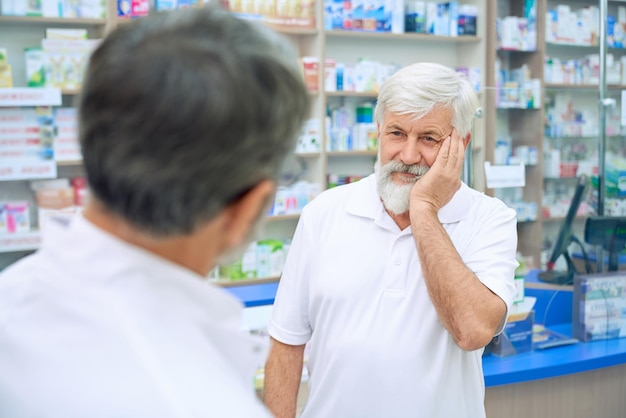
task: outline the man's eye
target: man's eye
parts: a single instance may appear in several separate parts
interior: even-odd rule
[[[394,137],[398,137],[398,138],[403,136],[403,133],[400,131],[391,131],[389,134]]]
[[[437,139],[430,136],[423,136],[419,138],[420,142],[424,143],[424,144],[432,146],[437,145],[438,145],[440,141]]]

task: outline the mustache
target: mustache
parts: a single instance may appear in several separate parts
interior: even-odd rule
[[[393,172],[401,172],[411,174],[420,177],[424,175],[429,169],[428,166],[416,164],[408,165],[398,161],[390,161],[382,167],[385,173],[389,174]]]

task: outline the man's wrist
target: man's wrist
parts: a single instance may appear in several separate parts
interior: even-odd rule
[[[410,207],[410,215],[412,219],[414,215],[420,218],[426,216],[437,216],[439,209],[434,203],[426,201],[420,201],[416,202],[411,202]]]

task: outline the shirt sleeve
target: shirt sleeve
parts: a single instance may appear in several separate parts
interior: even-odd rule
[[[310,230],[307,226],[306,207],[300,218],[286,259],[284,269],[279,284],[273,308],[271,321],[268,327],[268,331],[271,337],[285,344],[292,345],[303,345],[309,340],[312,331],[309,318],[309,289],[311,258],[314,251]]]
[[[514,210],[501,204],[485,214],[475,227],[477,228],[465,255],[463,260],[468,260],[467,265],[476,275],[482,283],[505,302],[507,311],[505,317],[507,317],[516,293],[516,288],[514,278],[515,270],[519,264],[516,259],[517,245],[517,225],[516,214]],[[497,330],[496,335],[500,334],[504,329],[505,321],[503,321],[501,327]]]

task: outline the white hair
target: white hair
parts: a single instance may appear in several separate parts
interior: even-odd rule
[[[436,108],[448,108],[452,110],[452,125],[463,138],[471,132],[473,119],[480,105],[477,95],[466,76],[442,65],[424,62],[410,65],[400,69],[385,81],[380,88],[375,113],[376,122],[382,123],[386,112],[391,112],[397,114],[409,114],[414,115],[416,119],[422,118]]]

